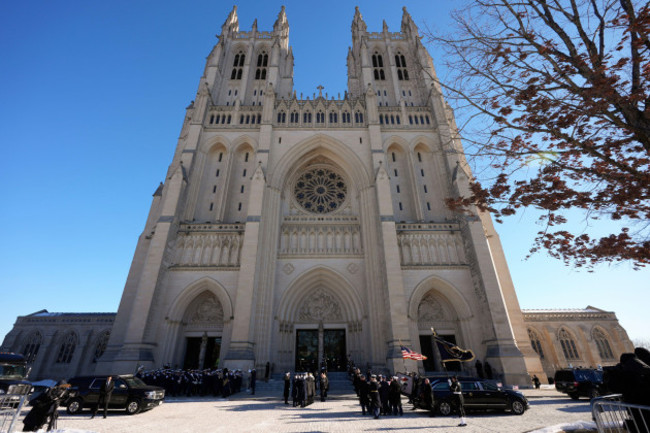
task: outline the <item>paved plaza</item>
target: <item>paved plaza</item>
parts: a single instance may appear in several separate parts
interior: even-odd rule
[[[457,431],[468,432],[531,432],[546,427],[591,420],[590,406],[588,400],[575,401],[553,390],[524,390],[532,406],[524,415],[518,416],[507,413],[471,413],[468,418],[469,425],[463,428],[457,427],[458,419],[453,417],[429,417],[427,412],[421,410],[411,411],[412,406],[403,399],[405,412],[403,417],[381,417],[377,420],[362,415],[354,394],[338,394],[322,404],[319,400],[305,408],[296,408],[285,404],[275,395],[265,392],[252,396],[243,392],[228,399],[202,398],[167,398],[163,405],[150,411],[133,416],[126,415],[123,411],[111,411],[106,419],[99,417],[91,420],[89,411],[84,411],[81,415],[71,416],[62,409],[58,426],[59,430],[105,433],[136,432],[140,433],[167,432],[261,432],[265,433],[282,432],[438,432]],[[545,431],[563,431],[561,429]]]

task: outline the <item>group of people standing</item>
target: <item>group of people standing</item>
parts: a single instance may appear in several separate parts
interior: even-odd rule
[[[366,375],[361,374],[356,368],[353,378],[353,385],[356,393],[359,399],[363,415],[369,414],[377,418],[381,415],[403,415],[403,410],[401,402],[401,388],[397,377],[393,376],[390,381],[388,377],[381,375],[370,374],[368,381]]]
[[[165,368],[149,371],[139,371],[136,376],[149,385],[159,386],[165,388],[165,395],[174,396],[201,396],[212,395],[216,397],[220,396],[224,398],[241,391],[243,379],[243,374],[241,370],[230,370],[226,368],[220,369],[188,370],[172,369]]]
[[[315,378],[311,372],[305,373],[296,373],[292,379],[290,371],[284,375],[284,386],[283,395],[285,404],[289,404],[289,396],[292,398],[293,407],[305,407],[313,403],[318,390],[321,402],[325,402],[327,397],[327,393],[329,389],[329,380],[325,371],[321,371]]]

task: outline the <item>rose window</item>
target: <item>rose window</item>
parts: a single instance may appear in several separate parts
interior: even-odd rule
[[[328,213],[336,210],[342,205],[346,198],[347,190],[344,180],[340,175],[326,168],[315,168],[303,173],[296,182],[294,190],[296,201],[306,210],[310,212],[321,213]]]

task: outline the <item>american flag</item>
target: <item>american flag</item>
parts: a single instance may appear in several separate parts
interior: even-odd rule
[[[401,351],[403,359],[424,360],[428,359],[427,357],[419,353],[415,352],[404,346],[401,346]]]

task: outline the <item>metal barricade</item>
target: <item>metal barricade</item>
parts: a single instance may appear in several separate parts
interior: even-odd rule
[[[593,419],[596,423],[597,427],[599,433],[650,433],[650,406],[644,406],[622,402],[620,394],[616,394],[595,398],[591,402]]]
[[[26,401],[27,395],[25,394],[5,394],[0,396],[0,433],[11,433],[16,431],[16,423],[23,407]]]

